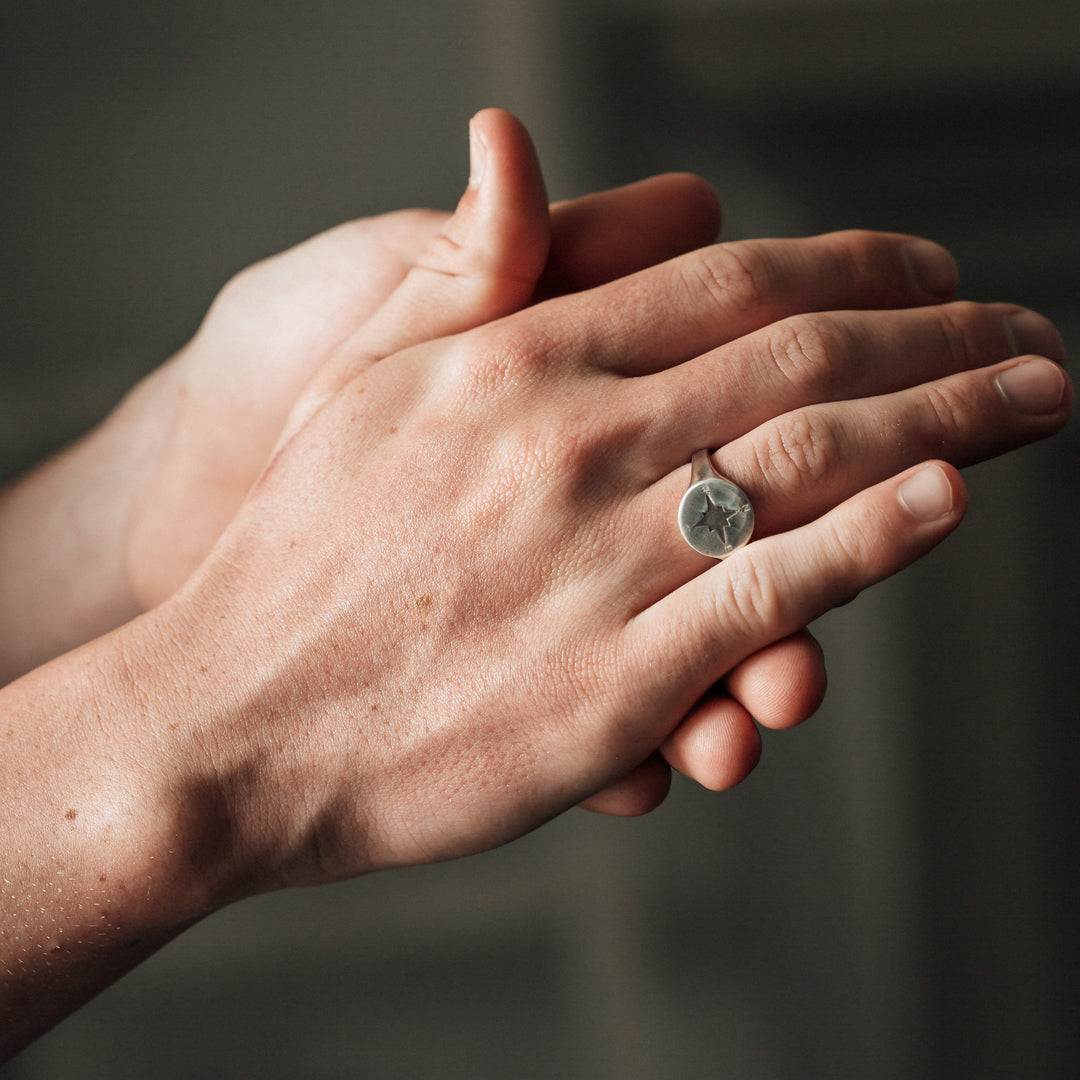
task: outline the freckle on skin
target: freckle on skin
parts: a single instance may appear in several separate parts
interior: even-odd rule
[[[66,811],[65,818],[68,820],[74,820],[78,817],[78,812],[76,808],[71,808]]]

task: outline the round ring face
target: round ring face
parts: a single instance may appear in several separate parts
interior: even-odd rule
[[[722,478],[706,478],[692,485],[684,495],[680,504],[678,517],[681,533],[689,545],[703,554],[717,559],[727,557],[750,540],[754,525],[754,511],[748,498],[742,490],[734,484]]]

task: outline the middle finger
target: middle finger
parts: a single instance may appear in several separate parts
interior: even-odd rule
[[[642,407],[648,414],[648,433],[637,449],[648,456],[659,475],[685,462],[685,447],[722,447],[774,417],[807,405],[887,394],[959,372],[993,364],[1023,353],[1035,353],[1064,361],[1064,347],[1053,325],[1042,316],[1014,305],[961,302],[909,310],[878,312],[848,311],[796,316],[765,328],[668,371],[638,380]]]

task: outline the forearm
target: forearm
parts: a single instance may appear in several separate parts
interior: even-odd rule
[[[167,435],[169,414],[161,409],[163,390],[160,373],[138,385],[106,420],[82,439],[0,491],[0,686],[49,659],[122,624],[138,612],[129,584],[126,561],[126,535],[134,502],[146,484]]]
[[[3,862],[0,902],[0,1062],[9,1057],[221,902],[222,835],[207,823],[205,788],[191,779],[183,713],[171,688],[163,649],[134,624],[39,668],[0,691],[0,850]],[[153,678],[147,677],[156,656],[163,659]]]

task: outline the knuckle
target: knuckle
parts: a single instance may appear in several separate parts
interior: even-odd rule
[[[728,573],[723,577],[724,586],[716,592],[715,626],[729,626],[733,618],[741,624],[739,629],[752,634],[764,627],[772,627],[782,623],[784,606],[781,592],[775,579],[764,562],[758,558],[752,544],[727,563]]]
[[[850,597],[850,583],[860,577],[860,569],[866,566],[872,557],[873,538],[875,534],[874,529],[852,527],[847,523],[832,521],[828,527],[827,547],[830,552],[830,562],[833,572],[832,577],[834,581],[844,583],[845,597]]]
[[[886,246],[892,248],[883,234],[868,229],[850,229],[831,234],[830,238],[836,258],[836,269],[848,278],[848,284],[856,284],[865,279],[872,268],[880,264],[885,254]]]
[[[751,242],[733,242],[704,249],[687,263],[692,279],[689,284],[695,293],[702,288],[718,307],[724,310],[734,308],[742,313],[756,309],[769,299],[771,277],[768,260],[760,246]]]
[[[829,555],[821,570],[818,586],[824,606],[831,608],[843,606],[855,600],[862,591],[863,583],[874,557],[872,528],[861,529],[842,526],[832,521],[822,542]]]
[[[581,494],[581,484],[600,483],[611,474],[603,460],[610,452],[610,438],[605,425],[592,422],[584,413],[568,412],[541,407],[527,411],[527,415],[502,432],[494,441],[493,451],[505,477],[516,477],[516,483],[529,487],[539,486],[547,490],[557,489]]]
[[[856,264],[877,258],[881,253],[885,237],[880,233],[872,230],[859,228],[839,231],[833,235],[838,243],[839,248]]]
[[[587,429],[572,423],[556,423],[549,418],[549,422],[530,424],[518,431],[512,441],[510,452],[522,468],[538,478],[560,476],[567,478],[580,476],[587,473],[594,453],[594,441]]]
[[[826,326],[821,318],[811,315],[802,315],[789,318],[773,325],[767,332],[770,357],[774,367],[793,389],[803,393],[832,385],[840,377],[841,359],[844,351],[835,329]]]
[[[225,307],[241,308],[257,300],[264,286],[264,280],[278,256],[270,256],[247,266],[234,274],[220,289],[211,306],[211,312],[216,315]]]
[[[455,400],[485,400],[495,394],[513,393],[527,378],[530,372],[544,363],[545,347],[536,337],[509,325],[481,327],[457,339],[451,355],[441,369],[442,377],[450,382]]]
[[[984,313],[982,305],[969,301],[960,301],[933,308],[945,353],[952,369],[967,370],[978,365],[976,355],[977,350],[973,335],[973,329]]]
[[[787,414],[766,427],[761,441],[754,444],[756,466],[762,477],[764,486],[784,491],[811,482],[815,484],[826,484],[841,455],[841,441],[836,428],[824,416],[804,410]]]
[[[925,426],[927,433],[925,440],[927,449],[940,449],[961,425],[961,417],[970,405],[970,396],[965,394],[962,387],[948,380],[944,380],[926,385],[924,389],[928,422]]]
[[[555,476],[579,476],[589,472],[605,454],[611,453],[613,423],[606,415],[599,415],[593,397],[563,392],[569,375],[562,369],[559,348],[528,327],[518,328],[507,323],[482,327],[453,339],[448,351],[443,353],[433,376],[428,394],[436,427],[462,429],[481,442],[493,466],[504,476],[517,476],[524,484]]]

